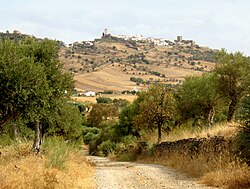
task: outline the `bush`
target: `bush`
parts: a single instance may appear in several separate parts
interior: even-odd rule
[[[242,122],[242,126],[240,131],[237,137],[238,149],[239,152],[242,158],[250,165],[250,96],[247,96],[242,100],[241,105],[241,109],[239,113],[240,117],[239,118]]]
[[[0,148],[3,146],[7,146],[11,144],[13,141],[9,135],[5,134],[1,134],[0,137]]]
[[[107,90],[106,90],[102,93],[105,94],[113,94],[113,91]]]
[[[56,137],[50,137],[46,139],[44,145],[44,152],[47,157],[47,159],[46,166],[50,168],[65,169],[68,159],[70,149],[70,145],[63,140],[62,138]]]
[[[83,140],[85,144],[89,144],[91,141],[96,139],[97,137],[98,139],[98,135],[90,132],[86,134],[83,138]]]
[[[83,135],[85,135],[90,132],[96,134],[100,133],[100,129],[96,127],[84,127],[83,131]]]
[[[101,131],[99,128],[93,127],[84,127],[83,132],[83,142],[86,144],[90,144],[90,142],[97,139],[98,138]]]
[[[111,104],[113,102],[112,99],[104,97],[100,97],[96,98],[97,103],[102,103]]]
[[[98,149],[100,154],[98,155],[102,155],[107,156],[112,152],[115,151],[116,145],[115,143],[110,140],[109,140],[102,142]]]
[[[121,161],[135,161],[137,158],[139,154],[139,150],[140,151],[138,147],[137,138],[135,136],[129,135],[128,136],[122,137],[120,142],[116,144],[116,151],[117,159]]]

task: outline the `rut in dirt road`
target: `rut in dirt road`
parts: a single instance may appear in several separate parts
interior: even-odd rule
[[[92,156],[87,156],[86,159],[91,162],[93,162],[96,166],[95,176],[96,184],[96,189],[187,189],[211,189],[211,187],[207,187],[200,185],[193,181],[187,178],[176,173],[172,170],[168,169],[165,167],[159,165],[134,163],[126,162],[120,162],[110,161],[109,159],[100,157]]]

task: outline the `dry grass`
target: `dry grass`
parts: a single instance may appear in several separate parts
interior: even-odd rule
[[[83,160],[82,154],[75,152],[70,152],[67,164],[67,168],[62,170],[57,169],[53,168],[46,167],[47,157],[43,155],[35,155],[30,152],[31,145],[27,144],[20,144],[17,151],[13,146],[7,147],[1,149],[0,164],[0,188],[5,189],[32,189],[30,188],[42,189],[59,188],[57,189],[70,188],[83,188],[89,189],[94,188],[93,175],[93,170],[92,166],[88,163]]]
[[[174,141],[183,139],[194,138],[207,138],[209,135],[210,137],[217,136],[222,136],[226,137],[226,138],[235,136],[238,132],[239,124],[238,124],[234,122],[230,123],[225,123],[217,124],[213,126],[210,128],[189,128],[185,126],[183,127],[176,128],[171,132],[168,134],[163,132],[162,141]],[[148,141],[152,143],[156,143],[157,141],[157,132],[153,133],[145,133],[142,137],[142,141]]]
[[[227,167],[221,170],[212,171],[208,173],[207,173],[202,177],[201,182],[209,186],[217,187],[222,186],[222,187],[226,187],[229,189],[235,189],[246,188],[250,188],[250,167],[244,164],[238,164],[234,162],[234,163],[229,164]]]
[[[180,153],[174,153],[161,155],[156,153],[153,157],[143,157],[142,162],[160,164],[165,166],[170,167],[178,171],[186,174],[187,176],[198,179],[202,183],[208,186],[219,187],[224,187],[229,189],[246,188],[250,188],[250,170],[249,166],[237,160],[237,158],[233,161],[226,155],[204,154],[199,154],[197,157],[193,158],[188,157],[184,152]]]
[[[136,85],[136,83],[130,81],[130,77],[134,76],[124,73],[121,68],[119,69],[110,65],[105,65],[107,66],[97,69],[99,70],[94,72],[83,74],[75,74],[74,79],[75,81],[76,79],[75,85],[77,89],[80,89],[84,91],[89,90],[95,91],[95,92],[107,90],[118,91],[128,90],[132,90]]]
[[[237,123],[233,122],[231,123],[227,123],[217,124],[213,126],[210,128],[196,129],[196,130],[181,128],[177,128],[167,136],[165,136],[165,139],[169,141],[173,141],[182,139],[193,138],[199,138],[211,136],[218,136],[231,137],[237,134],[239,126]]]
[[[227,150],[225,150],[219,153],[212,152],[210,153],[200,152],[196,155],[192,157],[188,155],[187,156],[188,152],[183,151],[179,152],[167,152],[159,154],[154,153],[153,156],[147,154],[141,157],[139,161],[142,161],[148,163],[153,163],[160,164],[165,166],[170,167],[191,177],[196,178],[201,182],[209,186],[218,187],[223,187],[231,189],[244,188],[250,188],[250,167],[242,162],[237,157],[233,157]],[[191,138],[198,137],[196,138],[211,136],[216,136],[233,137],[237,133],[238,125],[235,123],[228,123],[224,124],[217,125],[209,129],[202,130],[198,131],[182,130],[177,130],[173,133],[171,133],[165,138],[169,141],[179,140],[186,138]],[[156,136],[152,137],[148,137],[148,139],[155,142],[156,140]],[[213,146],[210,147],[213,149]]]

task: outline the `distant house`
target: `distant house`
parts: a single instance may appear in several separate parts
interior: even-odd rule
[[[95,96],[96,94],[96,93],[92,91],[89,91],[82,94],[89,97],[91,96]]]

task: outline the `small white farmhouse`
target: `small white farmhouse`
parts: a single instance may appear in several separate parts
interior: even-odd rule
[[[82,93],[86,96],[90,96],[88,97],[92,96],[95,96],[96,94],[96,93],[92,91],[87,91],[89,92]]]

